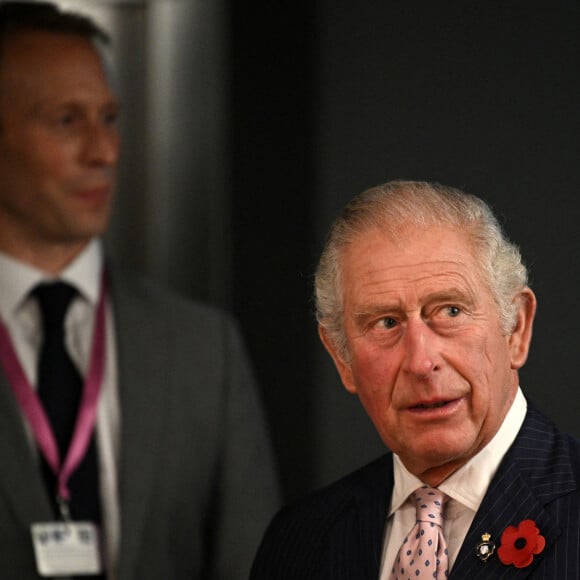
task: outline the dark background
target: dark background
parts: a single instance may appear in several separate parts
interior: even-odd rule
[[[576,2],[383,2],[367,0],[270,3],[263,1],[248,3],[230,1],[228,10],[230,86],[229,100],[233,201],[232,308],[241,321],[263,392],[287,498],[292,498],[348,472],[380,453],[382,446],[357,400],[345,393],[327,356],[318,342],[311,300],[312,274],[325,232],[340,208],[351,196],[368,187],[395,178],[435,180],[480,195],[491,204],[522,251],[539,304],[531,356],[520,377],[524,392],[563,428],[580,436],[578,390],[580,318],[578,305],[580,237],[578,232],[580,175],[580,80],[580,5]]]

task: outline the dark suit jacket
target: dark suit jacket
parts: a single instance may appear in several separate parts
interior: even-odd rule
[[[137,282],[114,270],[110,289],[115,313],[122,428],[119,479],[122,533],[118,580],[245,579],[260,538],[278,503],[278,489],[273,473],[273,463],[257,393],[237,331],[230,318],[219,311],[178,298],[147,283]],[[29,529],[30,523],[53,519],[35,458],[25,434],[21,415],[4,375],[0,373],[0,578],[8,580],[37,580]]]
[[[580,443],[562,433],[542,414],[530,407],[521,431],[499,467],[469,531],[450,574],[450,580],[496,580],[505,579],[580,580]],[[385,522],[393,486],[392,454],[387,454],[369,465],[324,489],[280,511],[269,526],[254,563],[250,580],[375,580],[379,578]],[[545,550],[528,567],[520,569],[502,564],[495,553],[485,564],[476,557],[476,547],[484,533],[489,532],[498,547],[503,530],[510,525],[516,525],[526,519],[534,520],[546,540]]]

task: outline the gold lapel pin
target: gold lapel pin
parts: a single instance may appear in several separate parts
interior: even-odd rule
[[[483,541],[476,546],[476,555],[482,562],[486,562],[492,556],[495,551],[496,546],[491,540],[491,535],[488,533],[484,533],[481,537]]]

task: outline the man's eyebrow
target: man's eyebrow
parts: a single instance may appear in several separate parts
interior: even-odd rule
[[[423,302],[427,304],[435,302],[435,303],[448,302],[450,303],[459,302],[469,305],[473,305],[475,302],[475,296],[470,292],[457,289],[450,290],[438,291],[426,295]]]
[[[31,114],[42,114],[48,112],[74,107],[78,107],[80,105],[73,99],[66,99],[44,98],[35,100],[30,109]]]
[[[378,304],[366,306],[363,306],[354,313],[353,318],[357,323],[364,322],[369,319],[381,314],[386,315],[390,313],[394,314],[402,310],[401,304],[397,301],[394,302]]]
[[[28,114],[33,117],[40,116],[60,111],[71,110],[77,110],[81,111],[87,108],[86,103],[81,99],[72,98],[60,100],[58,99],[47,98],[35,101],[30,108]],[[121,107],[120,100],[113,96],[111,99],[105,100],[98,107],[99,110],[114,111],[119,114]]]

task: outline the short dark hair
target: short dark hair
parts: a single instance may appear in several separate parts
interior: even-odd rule
[[[62,10],[52,2],[11,1],[0,2],[0,51],[5,40],[9,36],[21,33],[39,31],[80,36],[91,41],[99,41],[105,44],[110,43],[110,38],[107,32],[101,28],[90,18],[81,14]]]

